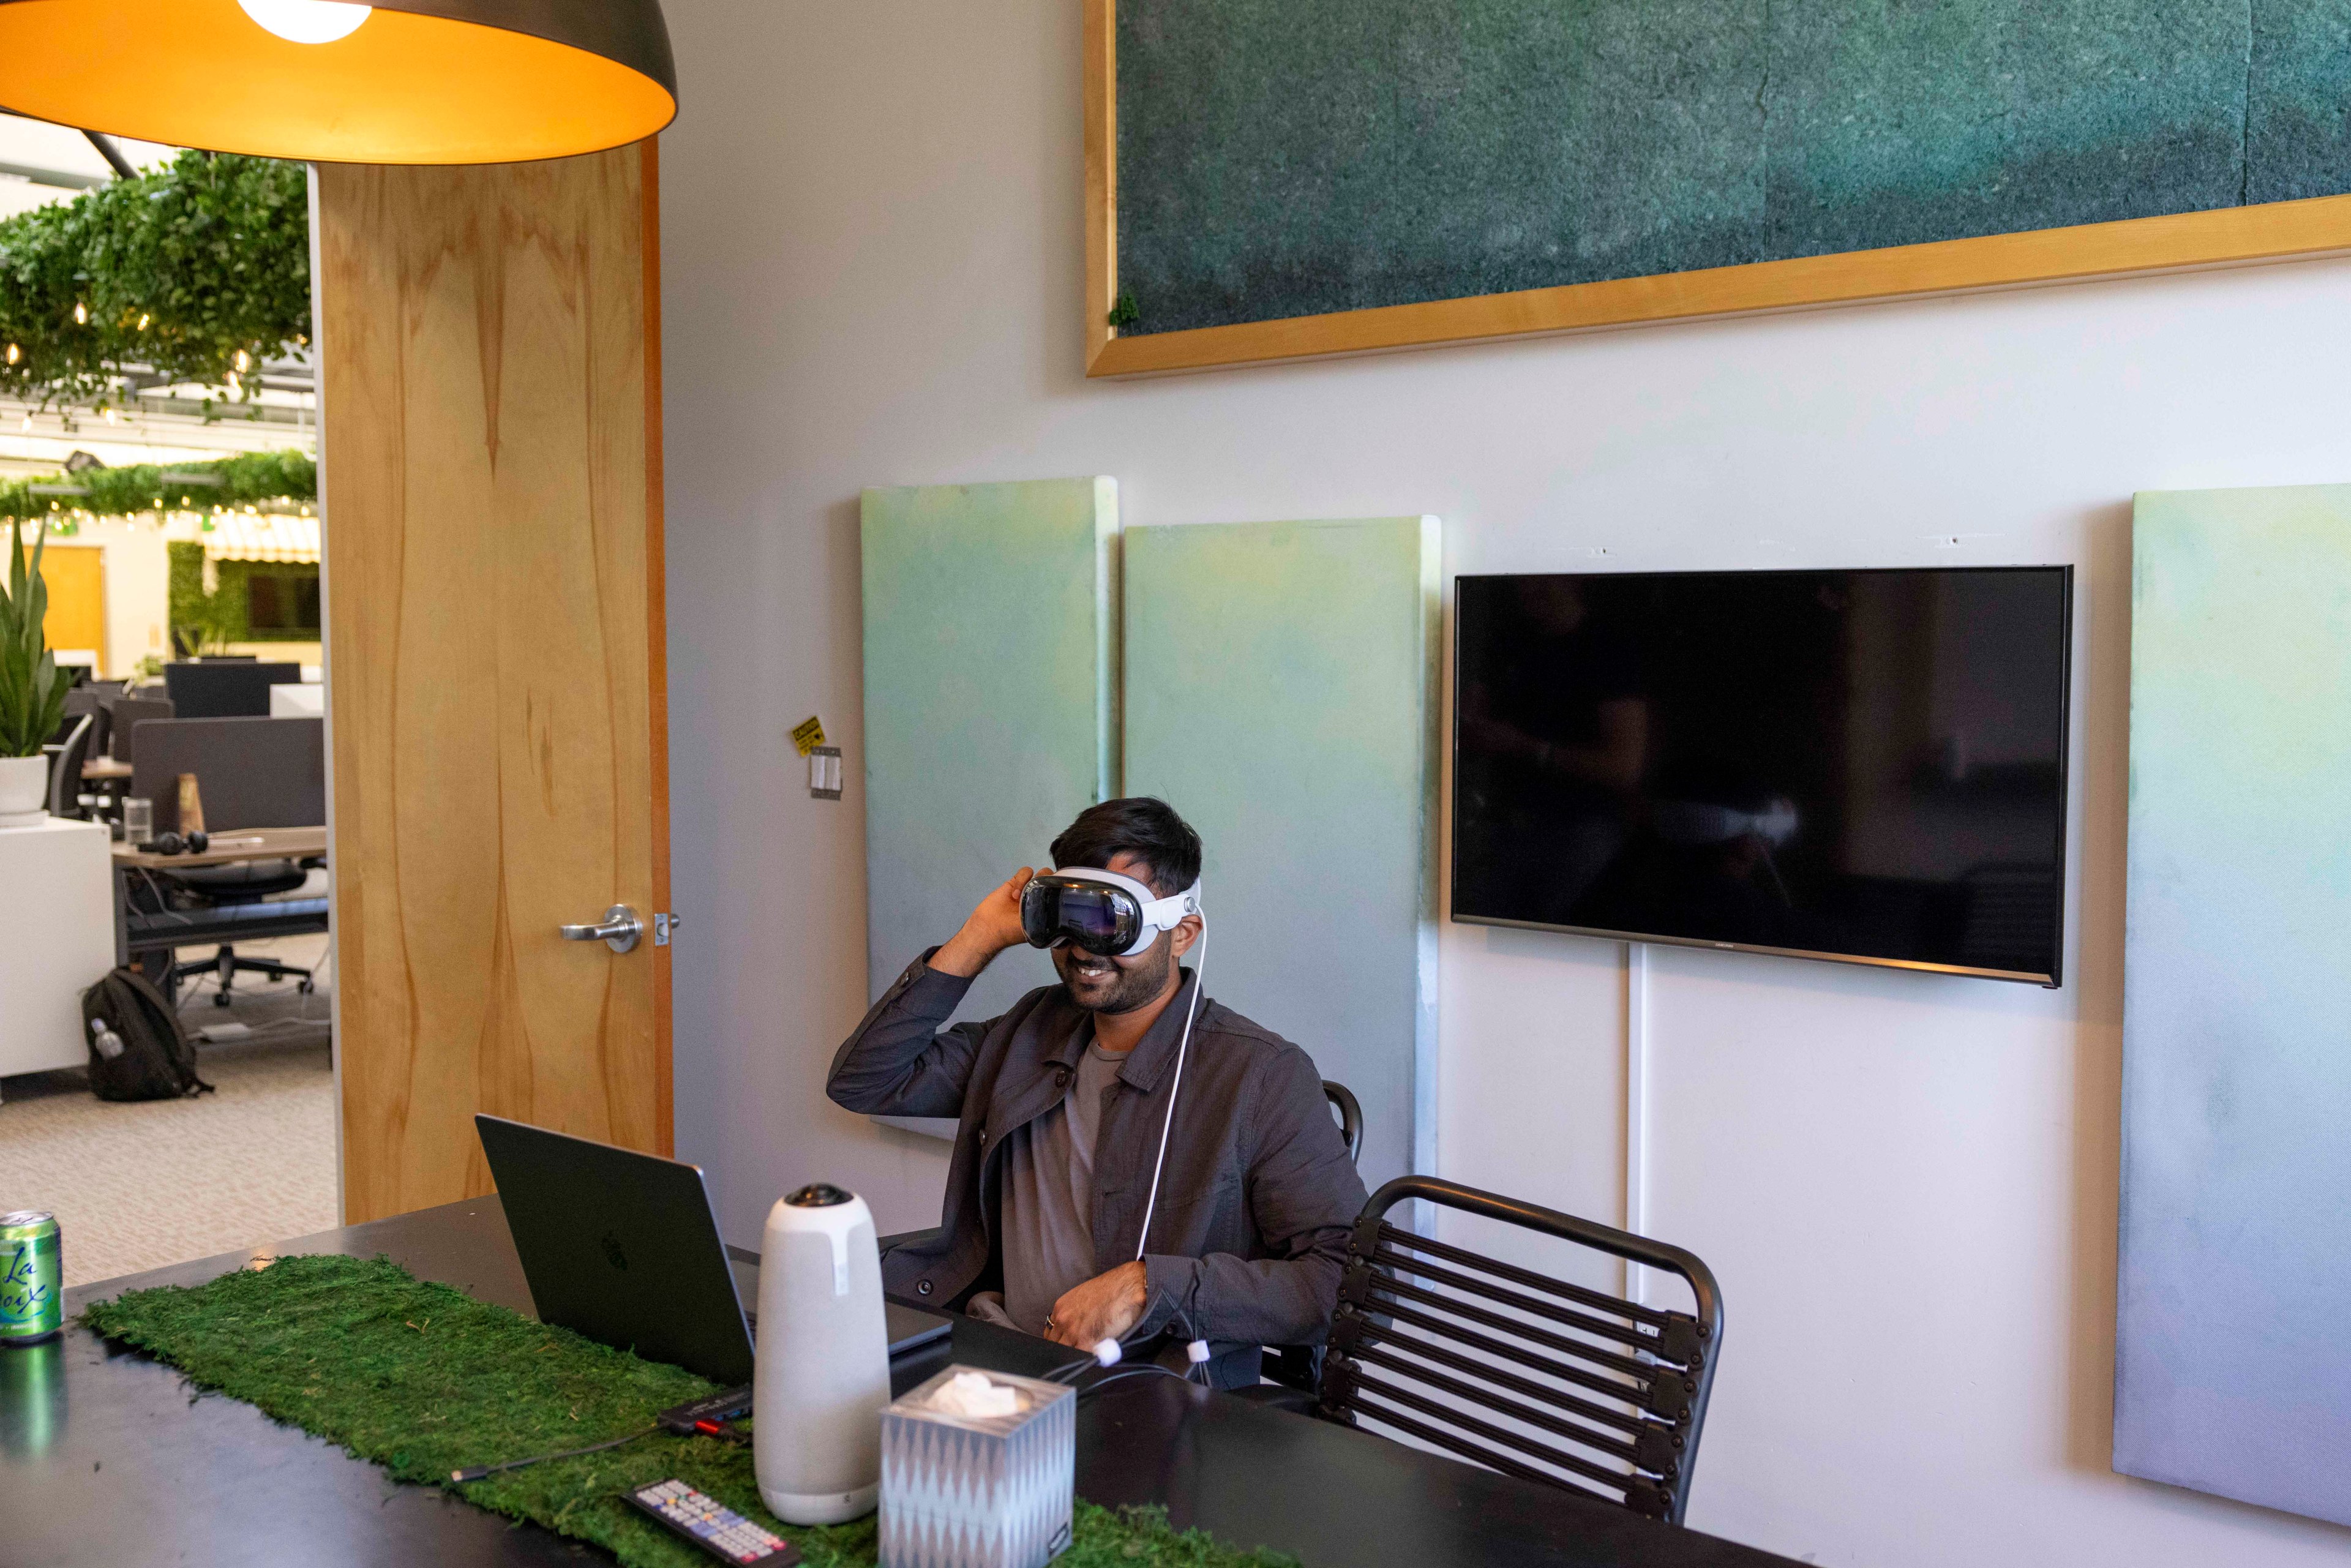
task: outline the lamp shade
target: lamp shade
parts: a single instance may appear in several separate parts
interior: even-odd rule
[[[575,155],[635,141],[662,130],[676,114],[674,67],[658,0],[393,0],[371,5],[301,0],[0,0],[0,106],[37,119],[153,141],[292,160],[406,164],[504,162]]]

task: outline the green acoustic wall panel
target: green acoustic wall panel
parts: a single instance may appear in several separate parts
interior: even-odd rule
[[[1020,864],[1043,864],[1050,841],[1081,810],[1107,796],[1117,775],[1116,486],[1109,477],[866,490],[862,509],[864,708],[870,986],[875,995],[924,947],[946,940],[977,900]],[[1001,956],[972,988],[961,1016],[992,1017],[1028,989],[1054,980],[1044,956],[1023,947]]]
[[[1434,517],[1372,520],[1141,528],[1125,532],[1125,792],[1166,798],[1205,839],[1204,904],[1209,918],[1205,981],[1208,994],[1308,1049],[1325,1076],[1346,1083],[1364,1104],[1363,1172],[1371,1185],[1412,1169],[1432,1169],[1436,992],[1433,869],[1440,532]]]

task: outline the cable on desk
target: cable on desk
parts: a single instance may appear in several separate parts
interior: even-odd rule
[[[1165,1331],[1164,1327],[1147,1333],[1138,1325],[1120,1340],[1101,1342],[1089,1354],[1073,1359],[1041,1375],[1044,1381],[1071,1383],[1089,1366],[1111,1367],[1123,1359],[1124,1352],[1139,1340],[1155,1337]],[[1167,1293],[1163,1286],[1150,1296],[1138,1318],[1138,1324],[1149,1321],[1154,1306]],[[1193,1343],[1205,1344],[1196,1335],[1188,1316],[1180,1306],[1174,1306],[1174,1316],[1180,1320],[1183,1332],[1195,1335]],[[1114,1352],[1105,1357],[1102,1348],[1106,1344]],[[1195,1362],[1205,1360],[1205,1356],[1195,1356]]]
[[[548,1454],[487,1466],[461,1469],[451,1472],[451,1480],[455,1483],[466,1483],[479,1480],[494,1474],[546,1462],[580,1457],[624,1445],[662,1430],[657,1424],[609,1441],[563,1452]]]
[[[1189,1383],[1190,1377],[1156,1363],[1144,1362],[1111,1373],[1094,1382],[1078,1386],[1076,1397],[1081,1401],[1117,1383],[1155,1376],[1162,1376]]]

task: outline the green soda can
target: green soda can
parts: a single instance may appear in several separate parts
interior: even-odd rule
[[[61,1332],[63,1294],[59,1228],[53,1215],[42,1211],[21,1210],[0,1215],[0,1347],[33,1346],[56,1338]]]

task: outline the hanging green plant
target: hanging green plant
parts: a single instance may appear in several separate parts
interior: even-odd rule
[[[274,503],[314,503],[317,492],[316,462],[298,450],[283,452],[244,454],[211,462],[166,465],[146,465],[93,468],[0,485],[0,518],[69,518],[78,516],[129,516],[159,511],[198,511]]]
[[[0,392],[36,404],[84,404],[102,409],[119,401],[118,378],[132,366],[176,382],[224,387],[235,401],[250,399],[254,367],[289,343],[303,344],[310,327],[307,176],[303,164],[265,159],[185,152],[152,173],[115,181],[76,198],[0,221]]]

